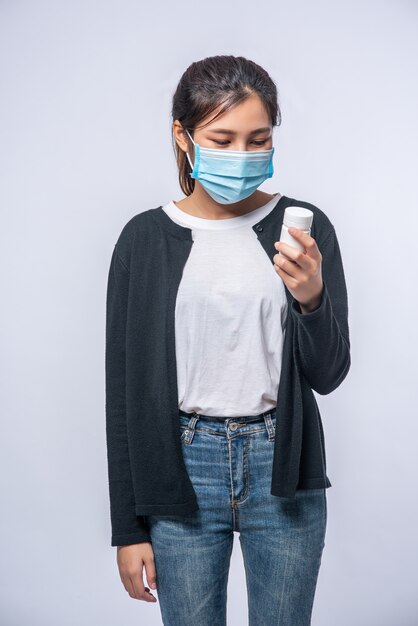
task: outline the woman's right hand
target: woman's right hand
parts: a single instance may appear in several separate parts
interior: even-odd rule
[[[149,587],[154,589],[156,588],[156,573],[153,550],[151,542],[143,542],[141,543],[117,547],[117,562],[121,579],[126,590],[132,598],[143,600],[147,602],[157,602],[156,598],[150,591]],[[149,586],[145,588],[143,580],[143,568],[145,565],[146,577]]]

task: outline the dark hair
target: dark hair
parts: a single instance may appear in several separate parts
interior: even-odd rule
[[[192,129],[221,105],[223,105],[219,112],[210,122],[225,112],[255,94],[259,96],[266,108],[273,126],[279,126],[281,122],[281,115],[278,103],[278,98],[276,85],[267,72],[260,66],[254,62],[242,56],[224,55],[219,55],[205,58],[190,65],[183,74],[174,93],[172,103],[172,121],[179,120],[184,129]],[[179,184],[186,197],[193,192],[195,180],[190,177],[191,167],[184,151],[180,149],[174,138],[174,134],[172,129],[172,138],[179,174]],[[193,144],[185,133],[190,146],[190,151],[193,155]]]

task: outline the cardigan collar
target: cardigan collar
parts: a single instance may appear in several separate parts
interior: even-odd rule
[[[171,219],[160,204],[160,206],[151,211],[151,215],[157,220],[161,227],[175,236],[189,241],[193,241],[192,234],[192,229],[181,225]],[[251,227],[256,232],[262,232],[265,226],[269,226],[273,222],[277,220],[279,215],[286,207],[291,205],[292,200],[289,196],[282,195],[272,210],[263,218]]]

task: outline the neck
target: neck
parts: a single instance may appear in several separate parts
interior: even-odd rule
[[[267,203],[275,196],[279,199],[280,193],[272,194],[257,190],[249,197],[239,202],[224,205],[217,202],[208,194],[197,181],[193,193],[189,196],[179,201],[174,201],[177,206],[187,213],[196,217],[215,220],[231,218],[243,215],[252,211]]]

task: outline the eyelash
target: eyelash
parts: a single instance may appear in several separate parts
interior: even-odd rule
[[[261,140],[259,141],[254,141],[253,143],[258,146],[264,145],[267,141],[268,140]],[[226,145],[230,142],[226,141],[222,142],[214,140],[211,140],[215,143],[219,145]]]

